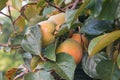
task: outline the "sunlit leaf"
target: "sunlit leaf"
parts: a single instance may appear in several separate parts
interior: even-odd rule
[[[37,24],[36,26],[30,27],[28,27],[26,33],[26,37],[23,39],[21,44],[24,50],[31,53],[32,54],[36,55],[40,55],[41,53],[41,33],[40,28]]]
[[[61,77],[66,80],[73,80],[74,76],[74,73],[76,66],[74,59],[69,55],[64,53],[59,53],[58,55],[57,53],[56,62],[46,62],[45,64],[45,68],[49,70],[53,70],[51,69],[55,70],[56,73]]]
[[[117,31],[114,31],[110,33],[103,35],[97,37],[92,39],[88,47],[89,56],[91,57],[95,55],[96,53],[97,55],[97,51],[98,52],[107,46],[112,43],[116,40],[120,38],[120,34],[119,36],[120,32],[120,30],[115,30]]]
[[[106,54],[104,52],[100,52],[100,53],[91,58],[90,59],[88,54],[85,54],[82,60],[82,66],[85,73],[91,77],[97,79],[101,79],[97,72],[96,71],[96,67],[99,62],[104,59],[105,59],[107,58],[103,55]]]
[[[120,6],[120,0],[105,0],[102,7],[103,7],[101,12],[99,16],[97,16],[101,19],[108,20],[112,20],[116,18],[117,17],[118,17],[120,9],[118,9]]]
[[[25,19],[30,20],[32,18],[37,17],[35,16],[39,15],[41,8],[40,7],[38,8],[37,9],[36,4],[31,4],[33,3],[29,4],[25,6],[21,9],[22,15],[23,17],[24,15]]]
[[[48,45],[44,53],[44,57],[45,57],[53,61],[57,61],[56,60],[55,47],[54,43],[53,45],[52,43],[49,47]]]
[[[6,6],[6,2],[9,0],[0,0],[0,11]]]
[[[106,32],[104,31],[108,31],[112,28],[111,23],[110,21],[100,20],[99,20],[95,18],[88,18],[83,26],[82,25],[81,32],[84,33],[85,33],[89,35],[101,35],[99,34]]]
[[[12,7],[13,7],[19,11],[20,10],[22,6],[22,1],[24,0],[12,0]]]
[[[120,70],[120,53],[117,58],[117,64]]]
[[[22,32],[24,30],[25,26],[25,21],[24,17],[20,16],[15,20],[15,25],[18,27],[20,32]]]
[[[101,63],[100,61],[96,67],[97,72],[102,79],[103,80],[119,80],[120,76],[120,71],[116,65],[117,64],[115,64],[108,60],[102,60]]]

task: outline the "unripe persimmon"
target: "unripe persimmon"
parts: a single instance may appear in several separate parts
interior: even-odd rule
[[[89,43],[87,39],[84,35],[78,33],[74,33],[71,38],[77,41],[82,47],[84,50],[88,45]]]
[[[81,46],[80,46],[78,42],[73,39],[67,39],[57,47],[56,52],[57,53],[65,52],[66,53],[72,56],[74,59],[77,65],[81,60],[83,55]]]
[[[43,21],[37,24],[39,24],[40,25],[42,34],[42,46],[44,46],[44,47],[48,45],[54,41],[55,39],[54,35],[53,35],[55,28],[55,26],[53,22],[46,20],[47,21]]]
[[[55,33],[53,34],[57,34],[59,29],[60,29],[60,27],[65,21],[65,13],[60,13],[49,17],[49,19],[47,20],[54,22],[56,24]]]
[[[49,18],[48,20],[53,22],[57,25],[63,24],[65,21],[65,13],[60,13],[55,15],[54,15]]]

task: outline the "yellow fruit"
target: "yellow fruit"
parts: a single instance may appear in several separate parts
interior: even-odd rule
[[[87,47],[89,42],[88,41],[86,37],[85,36],[78,33],[74,33],[71,38],[77,41],[82,47],[84,49]]]
[[[40,25],[42,34],[42,44],[44,47],[52,43],[53,41],[54,43],[55,38],[53,34],[55,29],[55,26],[53,22],[46,20],[47,21],[43,21],[37,24],[39,24]]]
[[[49,18],[48,20],[53,22],[58,25],[61,24],[63,24],[65,21],[65,13],[61,13],[54,15]]]
[[[57,47],[56,52],[57,53],[64,52],[72,56],[74,59],[77,65],[81,60],[83,55],[81,46],[80,46],[78,42],[73,39],[68,39],[66,40]]]

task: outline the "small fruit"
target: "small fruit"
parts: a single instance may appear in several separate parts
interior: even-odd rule
[[[84,50],[88,45],[89,43],[86,37],[85,36],[78,33],[74,33],[71,38],[77,41],[82,47]]]
[[[65,21],[65,13],[61,13],[54,15],[49,18],[48,20],[53,22],[58,25],[61,24],[63,24]]]
[[[81,46],[80,46],[78,42],[73,39],[67,39],[57,47],[56,52],[57,53],[65,52],[66,53],[72,56],[74,59],[77,65],[81,60],[83,55]]]
[[[47,21],[43,21],[37,24],[39,24],[40,25],[42,34],[42,44],[44,47],[52,43],[53,41],[54,43],[55,38],[53,34],[55,29],[55,26],[53,22],[46,20]]]

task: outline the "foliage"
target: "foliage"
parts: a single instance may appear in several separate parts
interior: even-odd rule
[[[119,80],[120,78],[120,22],[120,0],[0,0],[0,14],[4,16],[0,16],[0,46],[4,51],[8,51],[11,58],[13,56],[12,52],[16,53],[14,54],[19,53],[24,61],[24,65],[20,66],[15,66],[20,63],[20,60],[15,61],[15,65],[14,67],[8,66],[5,76],[10,80],[14,79],[15,80],[52,80],[75,80],[82,79],[80,74],[78,73],[82,71],[77,69],[80,68],[84,71],[84,75],[88,75],[91,79],[112,80]],[[71,37],[73,33],[77,33],[82,34],[90,41],[88,46],[85,45],[84,41],[80,40],[81,44],[80,46],[86,48],[82,50],[83,56],[82,61],[78,64],[76,64],[73,57],[65,52],[61,52],[60,54],[56,54],[56,48],[65,40]],[[45,20],[49,20],[50,21],[49,17],[61,13],[65,13],[65,18],[63,23],[58,24],[53,21],[50,22],[54,23],[55,29],[51,35],[54,35],[55,40],[47,46],[43,46],[43,33],[41,27],[39,23]],[[14,62],[14,60],[10,60],[9,58],[4,57],[4,55],[9,55],[6,53],[0,52],[0,58],[2,62],[7,61],[7,64]],[[0,69],[2,69],[1,66],[5,66],[6,64],[0,64]],[[2,79],[2,75],[0,71],[0,79]],[[6,12],[3,12],[5,8]],[[51,36],[47,36],[48,38]],[[15,56],[19,57],[18,55]]]

